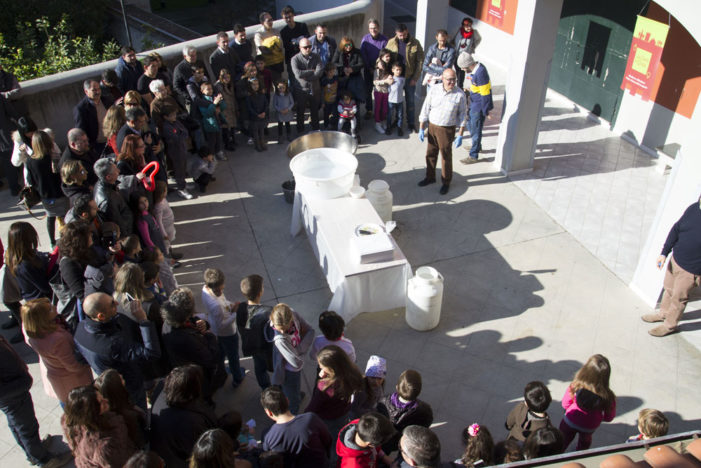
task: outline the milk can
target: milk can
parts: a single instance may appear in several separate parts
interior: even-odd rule
[[[414,329],[420,331],[426,331],[434,328],[439,324],[442,301],[444,278],[435,268],[425,266],[417,269],[415,276],[408,280],[406,308],[406,320],[409,326]]]
[[[384,223],[392,219],[392,210],[393,196],[386,181],[382,180],[373,180],[368,185],[368,189],[365,195],[372,205]]]

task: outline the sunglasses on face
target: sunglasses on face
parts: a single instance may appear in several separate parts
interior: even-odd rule
[[[300,46],[300,49],[309,49],[312,47],[309,45],[307,46]]]

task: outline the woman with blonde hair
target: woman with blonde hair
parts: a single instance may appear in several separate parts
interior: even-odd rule
[[[155,321],[156,329],[160,329],[162,325],[162,321],[159,310],[159,305],[152,292],[145,288],[144,272],[139,265],[132,263],[125,263],[118,271],[115,277],[114,284],[115,290],[114,297],[118,304],[118,312],[134,320],[131,309],[130,303],[136,300],[140,301],[143,309],[146,313],[149,320]]]
[[[280,303],[273,308],[270,317],[271,327],[265,329],[266,340],[274,343],[273,354],[273,373],[271,381],[272,385],[280,385],[289,402],[289,409],[294,414],[298,414],[301,398],[301,373],[304,363],[305,355],[314,340],[314,331],[309,324],[286,304]]]
[[[132,263],[125,263],[120,268],[115,276],[114,285],[115,291],[113,295],[118,304],[117,308],[118,312],[136,322],[132,312],[132,303],[138,301],[145,312],[149,321],[153,322],[156,329],[161,350],[161,358],[156,361],[147,363],[141,366],[142,375],[147,382],[166,375],[170,369],[167,353],[163,347],[162,335],[163,319],[160,313],[160,305],[154,294],[145,287],[145,280],[143,271],[139,265]]]
[[[23,331],[26,336],[26,341],[29,345],[38,355],[42,380],[46,394],[60,400],[62,407],[67,402],[68,394],[73,388],[92,384],[92,373],[90,368],[87,364],[78,362],[76,358],[74,340],[67,325],[47,298],[40,298],[27,301],[21,308]]]
[[[114,105],[109,108],[103,121],[103,132],[107,140],[107,144],[114,154],[119,154],[119,149],[116,144],[118,131],[123,127],[126,122],[125,107]]]
[[[76,199],[82,195],[88,194],[92,196],[92,190],[85,184],[88,174],[81,161],[77,160],[68,160],[61,167],[60,173],[62,182],[61,187],[62,191],[68,198],[72,207]]]
[[[59,228],[63,227],[63,219],[69,208],[69,200],[64,195],[61,189],[61,181],[59,176],[56,172],[56,166],[54,162],[55,156],[61,153],[48,132],[42,130],[38,130],[32,134],[32,152],[25,162],[27,183],[37,191],[41,198],[41,202],[47,214],[46,224],[52,248],[56,246],[56,221],[58,220]]]

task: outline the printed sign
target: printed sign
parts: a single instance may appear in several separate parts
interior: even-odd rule
[[[645,101],[650,99],[657,71],[669,29],[667,24],[661,23],[638,15],[625,73],[620,89],[627,90],[633,95],[639,95]]]

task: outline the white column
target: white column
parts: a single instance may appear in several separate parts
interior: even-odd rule
[[[646,242],[642,252],[630,287],[651,307],[655,306],[662,290],[664,270],[658,270],[654,264],[659,255],[671,227],[681,216],[687,207],[698,200],[701,193],[701,155],[698,150],[701,146],[701,132],[695,131],[686,133],[683,139],[672,170],[668,179]],[[701,129],[701,98],[696,104],[689,128]]]
[[[415,37],[420,41],[424,51],[435,42],[435,37],[437,29],[445,29],[448,22],[449,0],[417,0],[416,25]]]
[[[538,130],[545,98],[563,0],[519,0],[506,86],[505,97],[505,110],[498,137],[495,164],[504,174],[523,172],[532,170],[534,153],[538,135]]]

